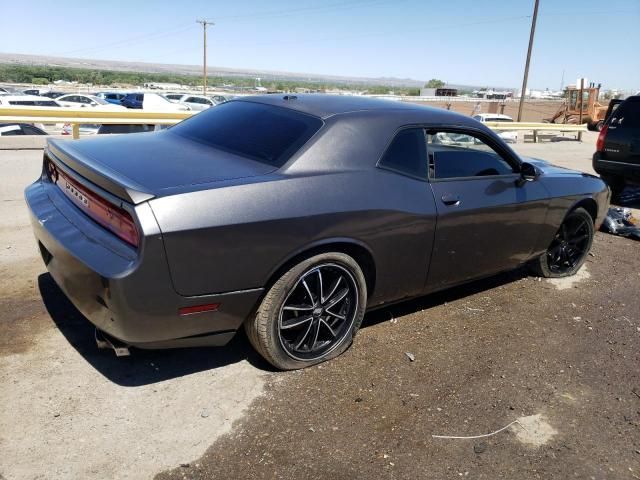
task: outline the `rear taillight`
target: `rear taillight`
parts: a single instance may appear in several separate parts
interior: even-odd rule
[[[605,141],[608,129],[608,125],[604,125],[602,129],[599,134],[596,144],[596,148],[597,152],[602,152],[604,149]]]
[[[126,242],[135,247],[139,246],[139,233],[131,215],[125,210],[112,204],[83,186],[60,170],[54,163],[47,159],[46,164],[46,169],[49,179],[59,187],[66,196],[88,216]]]

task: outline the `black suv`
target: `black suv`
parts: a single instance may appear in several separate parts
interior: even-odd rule
[[[623,189],[626,183],[640,183],[640,96],[631,96],[621,103],[607,120],[599,135],[596,146],[596,151],[593,156],[593,168],[610,187],[614,196],[618,195]]]

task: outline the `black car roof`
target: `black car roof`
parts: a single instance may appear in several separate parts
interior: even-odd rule
[[[232,101],[247,101],[284,107],[319,117],[324,119],[332,116],[355,112],[367,111],[390,112],[404,112],[415,115],[426,114],[430,116],[437,116],[437,123],[458,123],[462,120],[469,120],[469,117],[439,108],[427,107],[413,103],[383,99],[351,95],[301,94],[271,94],[237,98]]]

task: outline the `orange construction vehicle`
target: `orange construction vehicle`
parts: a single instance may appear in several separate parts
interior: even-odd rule
[[[580,122],[580,109],[582,109],[582,123],[587,123],[588,130],[595,130],[600,131],[605,121],[608,105],[604,105],[598,102],[599,93],[601,85],[596,85],[592,83],[589,86],[582,89],[582,103],[580,100],[580,87],[569,86],[566,90],[567,96],[564,103],[556,113],[550,118],[542,120],[545,122],[552,123],[577,124]]]

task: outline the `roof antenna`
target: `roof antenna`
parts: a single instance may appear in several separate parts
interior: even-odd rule
[[[292,100],[296,100],[298,97],[294,95],[285,95],[284,97],[283,95],[283,100],[287,101]]]

